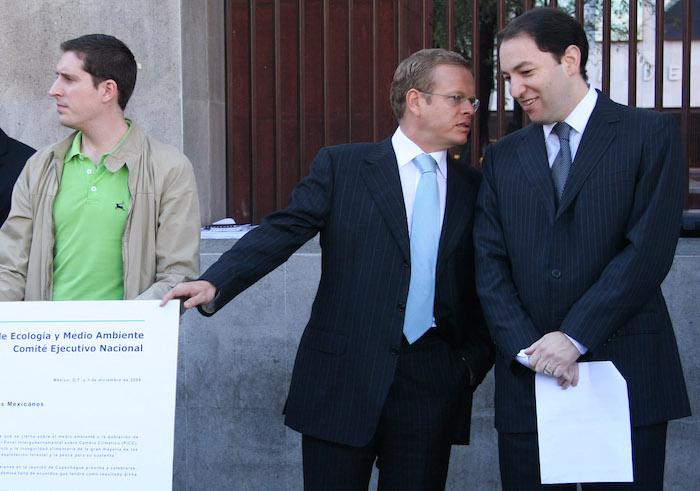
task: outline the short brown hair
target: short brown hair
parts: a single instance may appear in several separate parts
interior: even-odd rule
[[[401,120],[404,114],[406,106],[406,93],[413,88],[421,91],[429,92],[433,89],[434,83],[432,76],[433,68],[439,65],[451,65],[462,66],[470,70],[469,62],[459,53],[439,48],[419,50],[401,62],[396,69],[390,89],[390,102],[397,121]]]
[[[118,105],[124,110],[134,90],[137,74],[137,65],[133,54],[123,42],[113,36],[104,34],[89,34],[61,43],[60,47],[65,52],[74,52],[82,62],[84,70],[92,76],[93,85],[97,87],[103,80],[114,80],[117,86],[118,98]]]

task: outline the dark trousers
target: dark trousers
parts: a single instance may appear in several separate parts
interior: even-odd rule
[[[372,466],[376,459],[379,476],[378,490],[427,491],[444,489],[449,461],[454,425],[457,417],[466,417],[455,410],[456,395],[467,388],[468,368],[452,347],[431,330],[411,346],[404,340],[399,356],[395,376],[373,439],[366,446],[356,447],[320,440],[306,435],[302,436],[304,487],[306,491],[345,490],[366,490],[371,476]]]
[[[634,483],[590,483],[582,484],[582,489],[599,491],[610,490],[638,490],[651,491],[663,489],[663,483],[667,422],[653,425],[632,428],[632,447]],[[504,490],[528,491],[532,490],[561,491],[572,491],[576,489],[576,484],[546,485],[540,484],[539,459],[536,433],[499,433],[499,457],[502,485]],[[562,459],[567,457],[563,454]]]

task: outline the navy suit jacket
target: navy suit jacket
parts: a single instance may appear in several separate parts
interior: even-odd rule
[[[506,432],[531,432],[536,430],[534,399],[534,373],[514,360],[516,354],[550,331],[561,330],[590,349],[583,360],[611,360],[628,382],[632,425],[646,425],[690,415],[689,405],[675,338],[660,286],[672,263],[680,229],[684,195],[684,171],[676,122],[670,115],[618,105],[599,92],[597,105],[592,113],[570,171],[559,208],[556,204],[541,125],[533,124],[498,141],[487,148],[475,223],[477,285],[485,316],[498,352],[496,363],[496,428]]]
[[[0,128],[0,226],[4,223],[10,211],[12,191],[15,183],[25,164],[28,159],[36,150],[20,142],[9,137]]]
[[[379,143],[357,143],[322,149],[312,163],[309,176],[302,180],[293,191],[291,203],[286,209],[268,215],[257,228],[247,234],[201,276],[218,287],[217,309],[284,261],[299,247],[320,232],[322,255],[322,274],[310,318],[300,341],[287,400],[285,424],[302,433],[321,439],[357,446],[366,445],[373,436],[395,372],[410,278],[409,238],[405,208],[397,164],[391,141],[387,139]],[[474,280],[472,223],[480,176],[477,171],[449,158],[448,167],[446,208],[437,262],[435,312],[437,329],[469,363],[479,384],[493,363],[493,349],[477,299]],[[465,416],[454,426],[454,441],[467,441],[473,386],[465,386],[459,402]]]

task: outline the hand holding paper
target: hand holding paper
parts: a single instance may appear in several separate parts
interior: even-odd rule
[[[558,331],[554,331],[544,335],[529,347],[525,349],[525,354],[530,356],[529,363],[531,368],[538,373],[543,373],[558,378],[564,374],[572,363],[579,359],[580,353],[576,347],[563,332]]]
[[[564,391],[570,386],[575,387],[578,385],[579,377],[579,366],[578,362],[573,362],[561,376],[557,378],[557,383]]]

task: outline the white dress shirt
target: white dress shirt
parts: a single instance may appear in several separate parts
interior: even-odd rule
[[[408,138],[402,131],[399,126],[392,137],[392,145],[396,156],[406,212],[409,235],[412,227],[413,208],[417,188],[421,173],[413,160],[416,156],[425,153],[420,147]],[[440,197],[440,224],[441,228],[444,219],[447,185],[447,150],[430,153],[437,163],[437,181]]]

